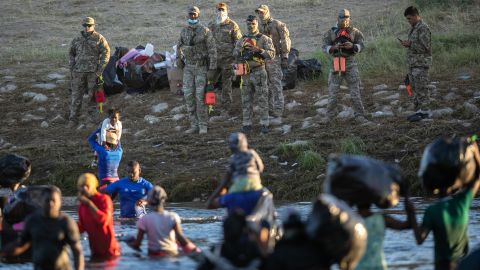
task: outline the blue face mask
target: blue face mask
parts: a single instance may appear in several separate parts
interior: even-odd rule
[[[188,19],[187,21],[189,25],[194,25],[198,23],[198,19],[192,20],[194,19]]]

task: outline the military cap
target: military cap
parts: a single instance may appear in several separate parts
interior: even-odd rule
[[[269,7],[266,5],[261,5],[254,11],[258,13],[260,11],[265,12],[263,13],[268,13],[269,11]]]
[[[200,11],[198,7],[196,6],[192,6],[188,8],[188,14],[190,14],[194,13],[198,15],[200,15]]]
[[[95,25],[95,20],[91,17],[86,17],[83,21],[82,25],[84,26],[89,25]]]
[[[340,11],[338,15],[338,17],[342,19],[344,18],[348,18],[350,17],[350,13],[349,10],[345,9],[344,9],[340,10]]]
[[[228,7],[226,3],[222,2],[220,4],[219,2],[216,6],[217,9],[223,8],[224,10],[228,10]]]

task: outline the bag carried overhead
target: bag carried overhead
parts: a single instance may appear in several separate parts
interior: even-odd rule
[[[379,207],[386,208],[394,206],[398,203],[400,194],[400,189],[403,184],[401,174],[399,168],[378,160],[373,159],[365,156],[347,155],[335,155],[330,157],[327,166],[327,175],[324,184],[324,191],[334,195],[350,204],[363,205],[375,204]],[[406,188],[402,186],[402,193]]]
[[[317,198],[313,205],[312,211],[308,217],[305,227],[305,230],[308,236],[323,252],[326,258],[331,258],[334,262],[339,264],[340,269],[345,270],[354,269],[363,254],[365,250],[367,239],[367,231],[360,216],[353,211],[348,205],[329,194],[320,194]]]
[[[8,154],[0,159],[0,187],[8,187],[11,185],[23,182],[25,180],[29,177],[31,170],[31,162],[25,157],[14,154]]]
[[[432,193],[437,193],[441,190],[445,191],[449,193],[466,185],[478,178],[480,171],[480,156],[476,142],[472,142],[468,139],[464,138],[440,138],[435,140],[425,148],[422,158],[418,175],[422,179],[422,183],[425,190]]]

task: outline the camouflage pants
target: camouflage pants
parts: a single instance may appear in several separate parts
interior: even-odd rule
[[[207,66],[186,65],[184,68],[183,81],[183,91],[187,109],[189,116],[191,127],[207,127],[207,122],[208,118],[207,107],[204,103],[204,96],[206,81]]]
[[[429,102],[430,101],[428,85],[428,68],[420,67],[411,67],[408,74],[410,82],[413,95],[415,111],[429,111]]]
[[[230,105],[233,101],[232,92],[232,81],[234,75],[232,65],[234,61],[228,60],[230,61],[217,62],[218,67],[215,81],[219,81],[218,80],[221,75],[222,80],[221,89],[222,87],[221,93],[217,93],[218,100],[217,101],[223,109],[228,110]]]
[[[335,117],[337,109],[337,100],[341,82],[345,79],[348,85],[355,116],[363,116],[365,114],[360,92],[360,80],[359,73],[356,61],[354,59],[350,59],[346,58],[346,73],[339,75],[338,73],[334,73],[333,69],[330,70],[328,81],[328,92],[329,96],[328,98],[327,115],[331,118]]]
[[[82,107],[83,95],[87,94],[91,95],[94,88],[96,84],[96,74],[93,72],[72,72],[71,91],[71,99],[69,121],[77,121],[79,116],[81,107]]]
[[[268,85],[269,107],[270,111],[271,111],[278,115],[282,115],[284,108],[284,99],[283,92],[282,79],[283,75],[281,67],[281,58],[277,56],[273,59],[266,61],[266,69],[268,77]]]
[[[252,125],[253,105],[255,99],[260,111],[260,125],[269,126],[268,96],[267,79],[267,75],[266,71],[264,67],[259,67],[251,71],[251,73],[243,76],[243,87],[241,90],[242,107],[243,121],[243,126],[248,126]]]

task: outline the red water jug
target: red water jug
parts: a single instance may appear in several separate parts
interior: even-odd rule
[[[212,106],[216,104],[216,96],[214,91],[209,91],[205,93],[204,104],[210,106]]]

